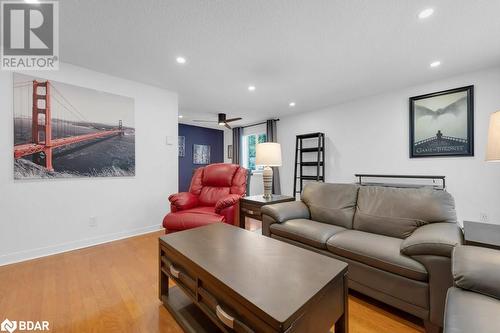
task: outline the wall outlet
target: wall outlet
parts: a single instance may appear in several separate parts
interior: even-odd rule
[[[480,222],[487,223],[489,221],[489,217],[487,213],[481,212],[479,215]]]
[[[97,221],[97,217],[95,216],[91,216],[89,219],[89,227],[97,227],[98,223]]]

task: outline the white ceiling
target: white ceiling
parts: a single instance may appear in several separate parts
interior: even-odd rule
[[[461,73],[500,64],[500,0],[214,0],[60,0],[60,52],[62,61],[161,87],[178,92],[180,112],[186,115],[185,122],[193,118],[216,118],[216,112],[225,112],[230,117],[243,116],[242,124],[291,113],[307,111],[405,86],[426,82]],[[423,21],[417,18],[418,11],[433,6],[435,15]],[[180,66],[174,61],[179,54],[187,58],[187,64]],[[440,60],[443,64],[434,70],[428,67],[433,60]],[[246,89],[250,83],[257,87],[252,94]],[[298,104],[294,109],[287,106],[292,100]]]

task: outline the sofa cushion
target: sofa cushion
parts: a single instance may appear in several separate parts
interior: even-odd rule
[[[305,185],[301,199],[309,208],[312,220],[336,225],[351,229],[356,205],[358,190],[358,186],[353,184],[337,184],[312,182]]]
[[[232,194],[245,195],[246,191],[247,181],[248,172],[246,168],[239,167],[235,173],[233,177],[232,182],[230,189],[230,193]]]
[[[448,192],[429,188],[402,188],[371,186],[362,186],[359,190],[356,213],[354,217],[353,229],[399,238],[405,238],[411,235],[416,228],[429,223],[440,222],[456,222],[456,215],[453,198]]]
[[[202,179],[203,186],[224,187],[230,187],[232,184],[233,178],[236,172],[240,168],[238,164],[219,163],[216,163],[208,165],[204,168]]]
[[[175,231],[188,229],[210,224],[215,223],[224,222],[225,220],[224,216],[215,213],[215,207],[210,207],[198,207],[194,208],[171,213],[166,215],[163,221],[163,226],[169,231]]]
[[[324,223],[314,221],[307,219],[293,219],[282,223],[275,223],[270,226],[271,233],[283,237],[297,241],[317,248],[326,249],[326,241],[335,234],[346,230],[345,228]]]
[[[479,293],[496,298],[500,301],[500,251],[493,249],[474,246],[458,246],[454,248],[452,258],[452,273],[455,285],[461,288]]]
[[[428,274],[425,268],[422,264],[411,258],[400,253],[401,239],[353,230],[348,230],[334,235],[327,241],[327,246],[328,250],[337,255],[345,257],[402,276],[415,280],[424,281],[428,281]]]
[[[453,287],[448,290],[446,304],[444,326],[444,333],[468,333],[472,332],[483,333],[496,333],[500,332],[500,321],[499,317],[500,311],[500,301],[496,299],[476,293]]]
[[[204,206],[215,206],[218,201],[226,197],[230,194],[230,187],[220,187],[204,186],[201,190],[201,192],[199,196],[199,205]]]

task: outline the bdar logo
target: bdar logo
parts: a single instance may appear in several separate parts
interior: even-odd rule
[[[1,1],[1,12],[0,19],[1,37],[2,39],[0,57],[1,57],[0,68],[6,70],[50,70],[58,68],[58,1],[38,0],[36,2],[6,1]]]
[[[13,333],[17,328],[17,322],[15,321],[10,321],[9,319],[5,319],[0,325],[0,330],[2,331],[6,331],[10,333]]]

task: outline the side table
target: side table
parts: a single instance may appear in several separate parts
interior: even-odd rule
[[[500,225],[496,224],[491,224],[476,222],[464,221],[464,237],[466,245],[471,245],[490,248],[495,249],[500,249]]]
[[[274,195],[269,199],[263,198],[263,195],[255,195],[251,196],[242,197],[239,201],[239,212],[238,217],[239,223],[238,223],[241,228],[245,228],[245,217],[247,217],[258,220],[262,221],[261,212],[261,207],[265,205],[291,201],[295,201],[294,197],[283,195]]]

